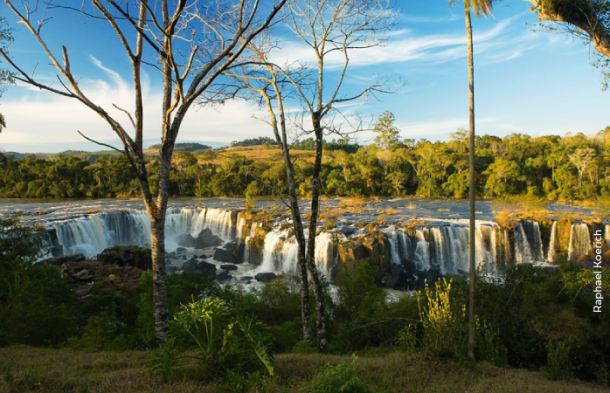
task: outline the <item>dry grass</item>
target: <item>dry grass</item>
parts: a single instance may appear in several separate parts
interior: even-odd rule
[[[0,392],[101,392],[222,392],[216,381],[211,380],[206,370],[196,366],[183,367],[174,371],[168,385],[151,376],[148,366],[153,356],[151,352],[89,353],[63,349],[59,350],[16,346],[0,349]],[[375,392],[387,393],[414,392],[426,393],[459,392],[487,393],[491,392],[582,393],[609,391],[598,385],[577,381],[561,382],[549,381],[537,372],[500,368],[487,365],[467,365],[452,361],[432,360],[420,355],[407,357],[397,353],[390,353],[385,356],[360,357],[360,378]],[[311,382],[314,376],[321,371],[326,363],[338,364],[342,361],[351,362],[350,356],[283,354],[276,356],[276,369],[277,377],[270,385],[270,392],[311,392]]]

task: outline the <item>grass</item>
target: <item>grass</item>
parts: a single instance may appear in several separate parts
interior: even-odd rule
[[[14,346],[0,349],[0,392],[46,392],[50,393],[89,392],[222,392],[219,382],[209,375],[203,367],[196,365],[186,366],[173,370],[169,384],[164,384],[160,379],[152,377],[149,366],[154,353],[141,351],[90,353],[66,349],[51,349]],[[412,392],[464,392],[483,393],[494,392],[587,393],[608,391],[608,389],[595,384],[578,381],[550,381],[537,372],[504,368],[481,364],[465,364],[454,361],[433,360],[422,355],[405,356],[394,352],[359,358],[359,378],[375,392],[385,393]],[[312,354],[281,354],[276,356],[276,378],[270,385],[270,392],[311,392],[312,381],[315,375],[321,372],[325,363],[337,364],[342,361],[351,362],[351,356],[343,356]]]

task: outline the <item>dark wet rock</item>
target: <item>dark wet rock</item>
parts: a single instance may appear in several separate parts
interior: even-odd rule
[[[151,250],[136,246],[117,246],[107,249],[97,256],[97,261],[106,264],[115,264],[119,266],[133,266],[145,270],[152,269],[152,263]]]
[[[73,254],[71,255],[67,255],[49,258],[36,262],[42,264],[47,263],[54,266],[59,266],[66,263],[79,262],[86,260],[86,257],[82,254]]]
[[[416,290],[417,289],[417,285],[418,281],[417,279],[411,279],[407,281],[407,289],[410,291]]]
[[[238,280],[243,283],[249,284],[253,279],[253,277],[251,276],[242,276],[237,278],[239,279]]]
[[[390,270],[389,274],[385,274],[382,279],[383,284],[390,288],[395,289],[400,289],[407,288],[407,275],[403,266],[401,265],[394,265]]]
[[[266,282],[264,283],[270,282],[276,279],[277,277],[278,276],[274,273],[270,272],[265,272],[267,273],[260,273],[256,274],[254,278],[258,281],[261,282]]]
[[[167,266],[166,267],[166,272],[169,273],[173,273],[177,271],[179,269],[175,266],[171,265]]]
[[[183,247],[178,247],[175,252],[178,253],[186,253],[187,251],[187,249]]]
[[[213,264],[203,261],[199,261],[196,266],[198,271],[202,276],[207,277],[216,277],[216,266]]]
[[[401,264],[405,270],[405,274],[409,277],[410,277],[414,276],[417,270],[417,267],[415,263],[406,259],[401,259]]]
[[[222,270],[231,271],[237,270],[237,266],[229,264],[224,264],[226,265],[221,265],[220,267]]]
[[[430,269],[428,272],[427,278],[427,282],[429,286],[435,285],[442,276],[439,269]]]
[[[214,260],[219,261],[217,262],[237,263],[237,260],[232,252],[226,250],[221,248],[216,248],[214,254]]]
[[[242,260],[243,262],[245,247],[245,242],[243,239],[239,238],[227,243],[224,247],[225,249],[233,254],[237,262],[237,263],[241,263]]]
[[[186,271],[190,271],[197,270],[198,260],[194,258],[191,258],[183,264],[182,269]]]
[[[342,234],[347,237],[348,237],[355,233],[359,230],[359,228],[350,226],[344,226],[336,228],[336,232]]]
[[[180,257],[184,260],[188,259],[187,258],[187,255],[183,255]]]
[[[233,277],[230,273],[229,271],[224,270],[222,271],[221,271],[216,274],[216,278],[219,280],[221,280],[225,281],[229,280]]]
[[[222,244],[222,240],[219,236],[214,235],[210,229],[207,228],[203,230],[195,237],[189,234],[184,234],[177,237],[177,242],[180,246],[187,247],[191,247],[196,249],[200,249],[217,246]]]

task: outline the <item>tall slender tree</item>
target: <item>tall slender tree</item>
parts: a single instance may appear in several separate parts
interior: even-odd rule
[[[174,148],[182,122],[196,99],[209,89],[219,76],[236,63],[250,41],[267,28],[287,0],[279,0],[262,7],[259,0],[245,0],[202,2],[196,0],[160,1],[138,0],[128,2],[109,0],[92,0],[79,2],[76,9],[73,1],[45,1],[5,0],[6,5],[34,37],[56,71],[62,87],[56,87],[27,72],[12,59],[4,48],[0,48],[0,56],[14,68],[16,80],[65,97],[77,100],[104,119],[123,144],[123,151],[80,135],[93,142],[117,150],[127,158],[135,173],[151,223],[151,240],[153,267],[155,342],[158,347],[165,342],[168,322],[167,294],[165,264],[165,224],[169,195],[170,172]],[[51,20],[53,11],[71,10],[92,20],[101,22],[115,34],[132,66],[133,115],[123,107],[104,108],[90,98],[74,73],[66,46],[61,46],[61,56],[55,53],[43,34]],[[144,128],[144,93],[141,77],[143,63],[151,65],[162,82],[163,90],[160,115],[162,136],[158,174],[149,173],[143,150]],[[158,193],[155,199],[149,178],[157,174],[159,180]],[[116,118],[118,114],[127,115],[133,134]],[[91,36],[82,38],[94,42],[99,39],[91,28]],[[118,50],[113,50],[111,55],[116,56]]]
[[[333,123],[333,113],[338,115],[338,104],[350,102],[377,94],[388,92],[385,85],[387,81],[378,78],[370,85],[352,94],[346,94],[344,83],[350,63],[350,54],[355,51],[382,45],[386,38],[386,32],[393,27],[396,14],[387,0],[313,0],[309,1],[290,0],[284,11],[284,23],[297,40],[301,40],[316,60],[311,64],[294,63],[280,66],[271,62],[277,43],[268,38],[251,44],[252,64],[257,64],[232,75],[266,107],[269,117],[263,120],[270,125],[283,155],[287,180],[287,186],[298,248],[297,260],[302,282],[303,329],[306,340],[310,337],[308,275],[313,286],[316,309],[316,339],[319,351],[324,352],[327,346],[324,302],[321,281],[315,265],[315,248],[319,209],[319,199],[322,187],[320,176],[322,161],[324,134],[331,132],[345,136]],[[303,109],[299,117],[292,122],[297,135],[314,134],[315,158],[312,174],[311,213],[306,234],[297,197],[297,186],[290,149],[292,140],[288,140],[286,106],[289,99],[298,102]],[[334,81],[329,78],[329,58],[336,53],[340,56],[340,70]]]
[[[475,356],[474,352],[476,343],[475,320],[475,283],[476,279],[475,248],[476,244],[475,197],[475,189],[476,185],[475,178],[475,112],[474,87],[473,35],[472,34],[471,9],[478,18],[490,15],[493,4],[496,0],[464,0],[467,41],[469,85],[469,174],[469,200],[470,204],[469,243],[469,278],[470,282],[469,307],[468,351],[468,355],[473,360]],[[450,0],[450,5],[456,4],[457,0]]]
[[[2,51],[8,53],[8,44],[13,41],[12,30],[8,27],[6,22],[6,18],[0,16],[0,47]],[[2,85],[14,84],[13,74],[8,70],[0,68],[0,97],[2,97],[2,93],[5,91],[5,87]],[[0,113],[0,133],[6,126],[6,121],[2,113]],[[1,60],[0,64],[2,64]]]

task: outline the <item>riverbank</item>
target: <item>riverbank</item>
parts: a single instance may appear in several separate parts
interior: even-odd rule
[[[168,384],[164,384],[161,379],[152,377],[149,366],[154,354],[148,351],[105,352],[91,353],[66,349],[53,349],[14,346],[0,349],[0,392],[37,392],[54,393],[85,392],[177,392],[223,392],[216,381],[204,378],[205,372],[196,365],[176,369],[170,377]],[[608,389],[596,384],[579,381],[550,381],[539,373],[521,369],[501,368],[490,365],[431,360],[421,355],[407,356],[394,352],[359,357],[359,379],[377,393],[415,391],[423,393],[452,392],[491,392],[582,393],[607,392]],[[343,356],[312,354],[278,354],[276,358],[276,378],[270,381],[268,392],[310,392],[313,377],[322,371],[325,363],[337,364],[343,361],[351,362],[351,356]]]

